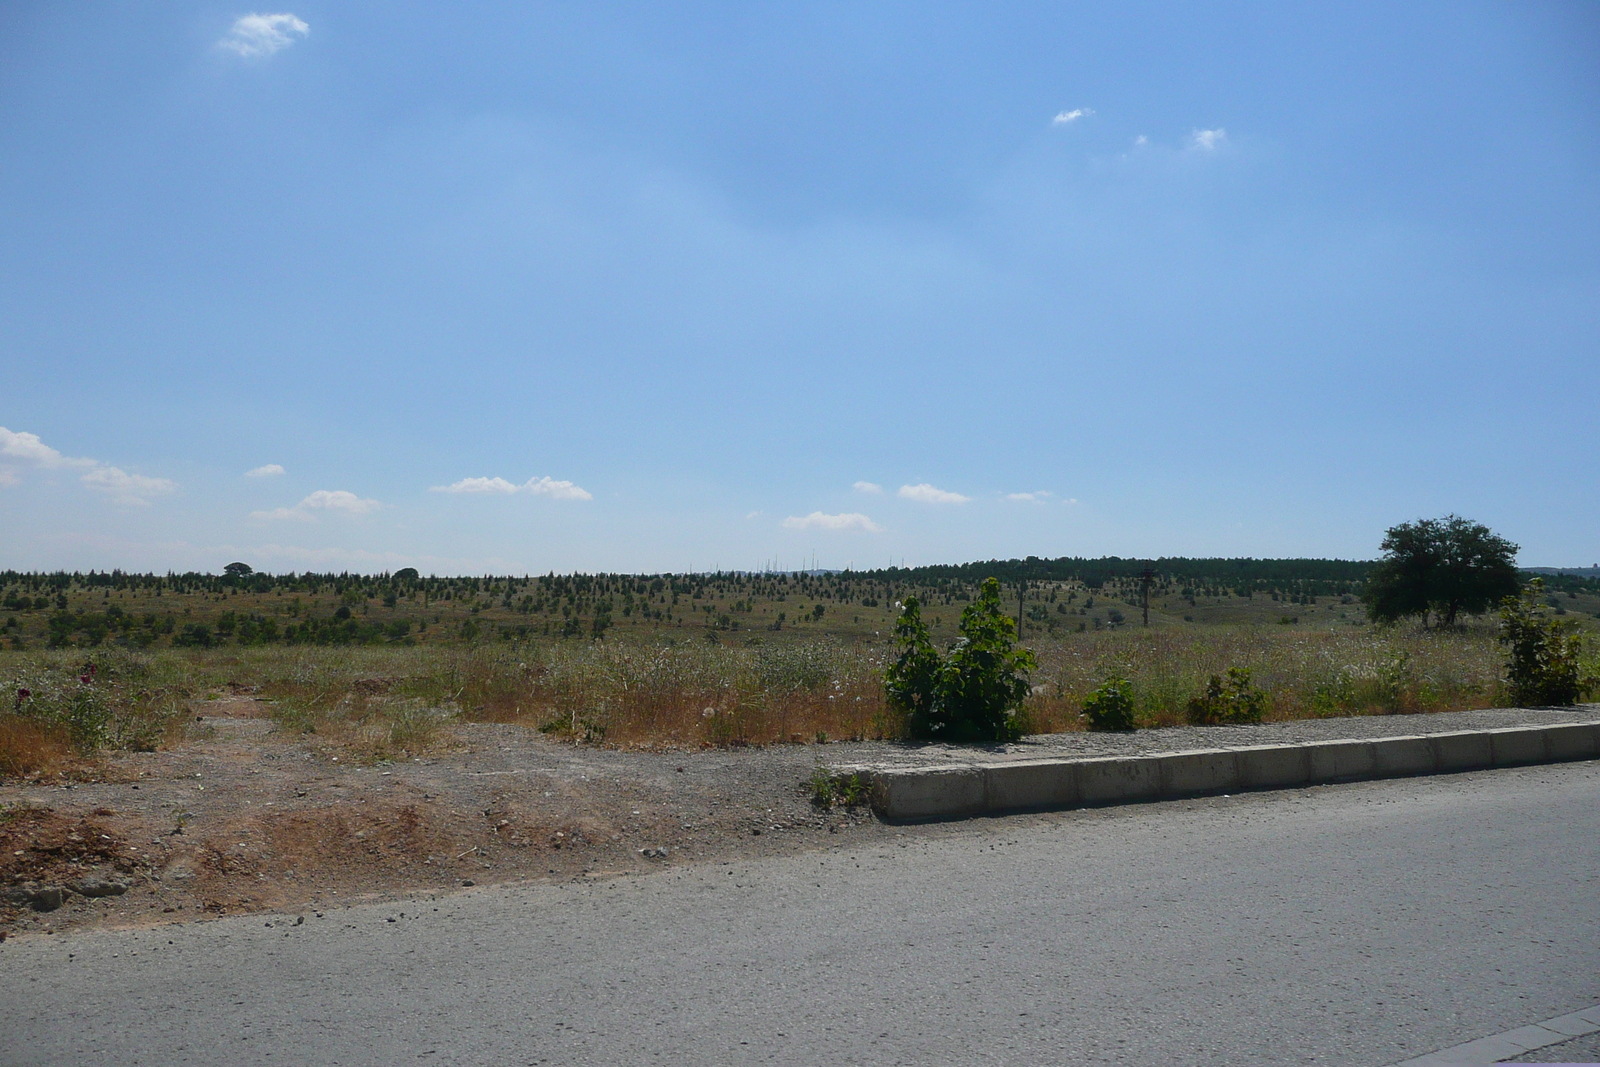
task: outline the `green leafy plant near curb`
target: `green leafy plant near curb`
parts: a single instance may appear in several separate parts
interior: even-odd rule
[[[1213,674],[1209,677],[1204,694],[1192,698],[1187,702],[1186,715],[1188,722],[1194,725],[1231,725],[1261,722],[1266,708],[1267,695],[1252,684],[1250,670],[1235,667],[1227,669],[1226,678]]]
[[[1583,649],[1581,636],[1570,621],[1551,617],[1542,602],[1543,580],[1535,578],[1517,597],[1508,597],[1502,602],[1500,642],[1507,647],[1506,674],[1513,700],[1519,705],[1572,705],[1600,685],[1600,679],[1585,669],[1581,659]]]
[[[1092,691],[1083,701],[1082,714],[1092,731],[1132,731],[1135,727],[1134,694],[1132,682],[1114,675]]]
[[[1022,705],[1031,688],[1027,674],[1037,665],[1032,651],[1015,646],[1015,624],[1002,610],[998,580],[991,577],[984,582],[976,599],[963,610],[959,626],[961,636],[944,657],[934,648],[916,597],[907,597],[895,628],[900,654],[884,675],[888,702],[905,713],[913,738],[961,743],[1017,741],[1026,731]]]
[[[857,772],[839,774],[818,766],[807,783],[812,804],[820,808],[830,808],[836,805],[852,808],[868,803],[871,793],[871,780],[868,774]]]

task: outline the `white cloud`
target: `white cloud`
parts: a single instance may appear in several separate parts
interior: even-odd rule
[[[96,461],[91,459],[66,457],[57,450],[44,444],[37,435],[25,432],[13,432],[0,425],[0,455],[23,460],[44,468],[96,466]]]
[[[463,479],[448,486],[435,486],[429,491],[455,493],[499,493],[510,494],[518,491],[518,486],[499,477],[491,478],[476,477]]]
[[[252,469],[246,472],[245,476],[252,478],[259,478],[276,476],[285,474],[285,468],[278,464],[267,464]]]
[[[1053,118],[1053,123],[1057,125],[1067,125],[1075,122],[1082,118],[1096,114],[1092,108],[1079,108],[1060,112]]]
[[[1040,490],[1031,492],[1020,492],[1007,494],[1005,499],[1020,502],[1043,502],[1054,495],[1051,491]]]
[[[367,498],[362,498],[351,492],[340,490],[336,491],[318,490],[309,495],[293,507],[252,512],[250,518],[260,520],[279,520],[316,521],[316,512],[323,511],[342,513],[353,516],[364,515],[384,507],[378,500]]]
[[[880,485],[866,481],[858,481],[853,484],[853,489],[859,492],[874,494],[881,494],[883,490]]]
[[[20,476],[14,468],[8,467],[0,467],[0,488],[9,488],[20,484],[21,480]]]
[[[1133,142],[1135,146],[1143,146],[1148,145],[1149,141],[1147,136],[1141,134],[1136,137]]]
[[[106,493],[118,503],[145,506],[151,502],[146,497],[167,494],[176,490],[176,484],[168,480],[127,473],[117,467],[106,465],[99,466],[83,475],[81,481],[90,489]]]
[[[917,485],[902,485],[898,491],[898,495],[903,498],[925,503],[940,504],[959,504],[968,502],[969,498],[961,494],[941,489],[927,483],[922,483]]]
[[[430,491],[458,494],[463,493],[480,493],[513,494],[520,492],[549,496],[556,499],[593,500],[592,494],[571,481],[556,480],[546,477],[531,478],[520,486],[498,477],[490,478],[480,477],[466,478],[447,486],[434,486]]]
[[[545,476],[536,480],[531,479],[522,487],[523,491],[543,495],[548,495],[556,499],[592,500],[592,494],[570,481],[557,481]]]
[[[253,13],[236,19],[227,36],[217,43],[219,47],[246,57],[269,56],[293,43],[295,38],[309,35],[309,26],[303,21],[290,13],[270,14]]]
[[[1191,134],[1189,145],[1192,149],[1206,151],[1214,151],[1228,140],[1226,130],[1222,128],[1207,130],[1196,130]]]
[[[0,426],[0,456],[21,460],[41,469],[89,468],[80,479],[87,488],[106,493],[119,503],[145,505],[149,503],[147,497],[169,493],[177,489],[177,484],[169,480],[132,474],[90,458],[70,457],[47,445],[34,433],[14,432]],[[20,484],[21,478],[15,468],[6,467],[0,485],[9,486]]]
[[[815,512],[803,517],[789,517],[784,519],[781,525],[787,529],[819,529],[840,531],[849,530],[859,530],[871,533],[882,532],[882,527],[875,523],[866,515],[858,513],[848,513],[831,515],[820,512]]]

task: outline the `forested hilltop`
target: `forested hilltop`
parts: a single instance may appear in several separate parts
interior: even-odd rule
[[[139,574],[124,572],[0,572],[0,631],[10,648],[118,645],[211,647],[217,645],[426,643],[543,638],[780,641],[802,634],[861,641],[884,640],[892,629],[895,603],[913,594],[924,603],[936,634],[952,634],[959,611],[986,577],[999,578],[1013,614],[1021,614],[1025,638],[1142,624],[1147,574],[1150,626],[1261,624],[1322,628],[1367,625],[1359,601],[1373,562],[1317,559],[1030,558],[951,565],[834,572],[425,576],[410,568],[383,574],[263,573],[237,562],[221,573]],[[1545,587],[1562,609],[1590,615],[1600,606],[1600,579],[1550,574]]]

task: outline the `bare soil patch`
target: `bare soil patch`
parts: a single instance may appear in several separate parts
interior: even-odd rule
[[[666,752],[623,751],[564,743],[517,724],[455,723],[434,755],[362,766],[347,751],[278,729],[254,695],[242,693],[198,704],[186,740],[164,751],[119,754],[77,769],[75,776],[0,784],[1,890],[19,890],[0,910],[0,929],[44,932],[94,925],[181,921],[240,912],[311,909],[389,895],[509,881],[582,879],[646,870],[665,864],[773,854],[891,831],[862,809],[817,809],[804,785],[818,763],[859,757],[866,746],[845,744]],[[71,890],[87,878],[116,879],[125,889],[99,897]],[[19,892],[62,886],[61,904],[40,910]]]

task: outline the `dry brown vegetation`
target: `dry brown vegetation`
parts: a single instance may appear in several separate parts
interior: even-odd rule
[[[281,728],[367,761],[410,757],[450,744],[452,722],[514,723],[566,739],[630,748],[695,748],[901,737],[905,724],[885,703],[880,679],[891,645],[823,638],[767,645],[562,641],[421,647],[263,648],[100,652],[95,675],[86,676],[82,653],[44,652],[0,656],[0,667],[14,688],[26,682],[32,693],[16,714],[0,718],[0,768],[10,775],[43,774],[99,747],[136,748],[175,743],[198,728],[186,713],[190,699],[227,692],[258,694]],[[1213,626],[1072,634],[1030,642],[1040,658],[1026,712],[1032,733],[1081,730],[1080,704],[1090,690],[1115,674],[1132,680],[1140,726],[1174,726],[1209,675],[1245,666],[1268,696],[1268,720],[1359,714],[1390,714],[1489,707],[1504,702],[1500,650],[1489,626],[1454,631],[1304,629]]]

